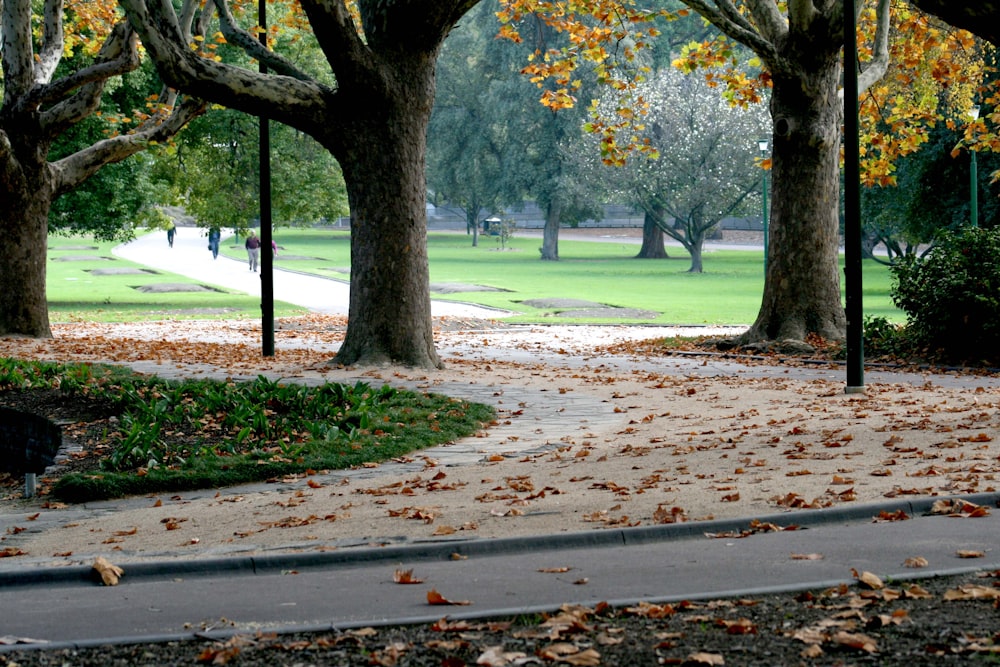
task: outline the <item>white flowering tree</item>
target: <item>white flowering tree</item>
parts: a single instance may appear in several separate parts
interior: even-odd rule
[[[763,171],[754,158],[758,155],[758,140],[770,136],[770,116],[762,105],[743,107],[731,105],[699,75],[686,75],[673,68],[665,68],[645,82],[641,94],[650,101],[650,113],[646,120],[658,158],[632,157],[623,168],[607,168],[608,176],[622,196],[656,223],[666,235],[681,243],[691,258],[689,272],[703,272],[702,251],[705,240],[724,218],[759,210]]]

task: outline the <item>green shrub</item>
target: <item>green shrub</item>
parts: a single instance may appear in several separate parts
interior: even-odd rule
[[[891,295],[894,303],[908,315],[907,334],[916,346],[924,346],[937,355],[951,361],[980,361],[997,359],[1000,339],[1000,229],[965,228],[957,232],[941,236],[932,250],[922,259],[907,257],[892,267],[893,285]]]
[[[865,316],[863,326],[864,349],[866,357],[910,357],[913,350],[913,345],[907,329],[904,325],[892,322],[882,316]]]

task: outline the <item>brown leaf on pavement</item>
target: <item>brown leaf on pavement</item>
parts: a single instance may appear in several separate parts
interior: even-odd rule
[[[823,560],[824,558],[823,554],[816,553],[802,554],[796,554],[794,553],[789,557],[793,560],[806,560],[808,561]]]
[[[915,557],[907,558],[904,562],[904,566],[910,568],[921,568],[926,567],[930,564],[926,558],[919,557]]]
[[[958,550],[956,554],[958,558],[966,559],[981,558],[985,557],[985,552],[977,550]]]
[[[936,515],[944,515],[965,518],[978,518],[991,515],[988,507],[979,505],[960,499],[943,499],[935,502],[929,512],[929,514]]]
[[[692,667],[706,665],[712,667],[725,666],[724,657],[720,654],[715,654],[702,652],[692,654],[686,658],[682,665]]]
[[[400,584],[418,584],[423,583],[423,579],[414,578],[412,569],[406,570],[396,569],[393,578],[394,582]]]
[[[878,576],[866,571],[860,574],[852,568],[852,573],[859,583],[872,590],[880,590],[884,588],[885,584]]]
[[[99,556],[94,561],[92,568],[100,577],[104,586],[114,586],[118,584],[120,579],[124,574],[123,569],[111,563],[103,557]]]
[[[435,589],[432,589],[427,592],[427,601],[429,605],[447,605],[464,606],[471,605],[471,601],[453,601],[448,599],[443,596]]]

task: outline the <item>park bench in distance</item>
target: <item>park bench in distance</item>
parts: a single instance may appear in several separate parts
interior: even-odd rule
[[[45,469],[52,464],[61,445],[62,438],[59,426],[42,416],[0,406],[0,471],[25,476],[25,497],[32,497],[35,493],[36,475],[44,473]]]

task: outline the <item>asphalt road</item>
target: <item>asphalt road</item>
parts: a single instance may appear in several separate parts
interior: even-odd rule
[[[798,528],[735,537],[750,526],[748,521],[703,522],[502,540],[476,540],[406,546],[192,561],[166,560],[129,566],[118,586],[100,586],[85,567],[32,569],[0,574],[0,637],[62,646],[189,638],[199,635],[223,636],[237,632],[311,630],[488,616],[554,609],[567,602],[591,605],[603,600],[615,604],[705,599],[827,587],[855,581],[855,573],[871,572],[888,581],[1000,568],[1000,522],[995,513],[975,519],[925,515],[931,501],[778,514],[759,520]],[[911,519],[902,521],[873,522],[880,511],[904,510]],[[396,569],[409,570],[423,583],[404,585],[393,581]],[[433,589],[452,602],[469,602],[462,605],[430,605],[427,595]],[[972,496],[972,500],[995,507],[1000,494]],[[914,556],[926,559],[929,567],[913,569],[903,563]],[[980,559],[959,558],[959,550],[984,553]]]

